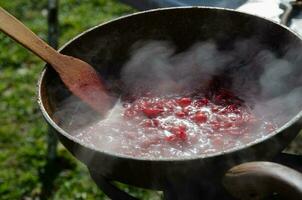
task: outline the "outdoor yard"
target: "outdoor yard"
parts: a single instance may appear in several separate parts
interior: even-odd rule
[[[59,156],[56,162],[55,168],[49,173],[45,167],[46,163],[47,143],[47,125],[42,117],[36,101],[36,84],[40,73],[43,68],[44,63],[35,56],[27,51],[22,47],[0,32],[0,120],[0,200],[31,199],[106,199],[105,195],[99,190],[91,179],[86,168],[79,162],[74,159],[69,152],[67,152],[63,146],[59,145],[58,152]],[[93,26],[125,14],[134,12],[135,10],[114,0],[59,0],[59,7],[60,33],[59,47],[81,32]],[[29,1],[19,0],[6,1],[2,0],[0,6],[14,15],[23,22],[42,38],[47,41],[47,0],[33,0]],[[138,197],[146,199],[159,196],[152,193],[121,186]]]
[[[59,143],[58,150],[58,156],[55,161],[55,165],[50,168],[47,164],[47,141],[48,127],[41,114],[36,99],[36,83],[45,63],[0,32],[0,147],[0,200],[14,200],[18,199],[29,200],[49,199],[53,200],[84,199],[108,199],[97,187],[90,177],[87,168],[78,161]],[[59,47],[80,33],[89,28],[123,15],[135,12],[135,10],[115,0],[59,0],[59,13],[60,29]],[[0,5],[19,19],[43,39],[47,41],[47,0],[1,0]],[[152,191],[148,191],[119,184],[119,186],[131,194],[141,199],[160,199],[162,194]],[[302,154],[302,138],[301,133],[297,141],[292,144],[289,151]]]

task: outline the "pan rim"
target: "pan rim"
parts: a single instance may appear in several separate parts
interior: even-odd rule
[[[244,149],[250,148],[267,140],[274,137],[300,120],[302,116],[302,109],[298,114],[294,116],[287,122],[276,130],[270,133],[263,137],[257,139],[252,142],[246,144],[236,148],[233,148],[219,152],[193,156],[176,158],[172,157],[156,158],[151,158],[141,157],[139,158],[117,153],[110,153],[110,152],[98,149],[82,142],[78,139],[74,137],[57,125],[52,119],[46,110],[43,104],[42,90],[41,86],[46,74],[49,70],[46,64],[40,75],[37,84],[37,101],[40,109],[44,118],[57,132],[61,134],[65,137],[81,146],[90,150],[96,152],[100,153],[104,155],[122,159],[127,159],[135,161],[144,161],[167,162],[180,162],[196,160],[216,157],[218,156],[231,154]],[[64,44],[58,51],[61,52],[64,48],[68,46],[82,36],[98,28],[124,19],[127,18],[148,13],[171,10],[195,9],[219,10],[246,15],[268,21],[288,31],[300,40],[302,40],[302,37],[300,36],[289,28],[270,19],[253,14],[248,13],[232,9],[226,8],[203,6],[182,6],[178,7],[160,8],[137,12],[125,15],[111,20],[92,27],[81,33],[76,36]]]

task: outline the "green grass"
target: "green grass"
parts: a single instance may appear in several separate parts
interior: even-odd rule
[[[54,199],[58,200],[67,199],[106,199],[105,195],[98,189],[90,178],[87,169],[77,161],[60,145],[58,149],[59,158],[54,169],[58,174],[51,175],[47,178],[53,179],[54,185],[46,196],[43,185],[45,171],[47,147],[47,126],[42,117],[36,101],[36,84],[39,74],[43,67],[44,63],[2,33],[0,33],[0,140],[0,199],[3,200],[27,199],[25,200],[38,199]],[[60,23],[60,45],[62,45],[73,37],[88,28],[111,19],[125,14],[134,12],[134,10],[113,0],[59,0],[60,13],[59,17]],[[21,0],[6,0],[1,2],[1,7],[7,10],[23,22],[46,41],[47,33],[47,0],[33,0],[29,1]],[[156,198],[159,196],[150,192],[136,189],[126,186],[121,187],[137,197],[144,199],[151,199]]]
[[[0,145],[0,199],[4,200],[27,199],[25,200],[42,199],[46,196],[46,199],[64,200],[73,199],[106,199],[105,195],[98,189],[90,178],[87,169],[70,155],[65,148],[60,145],[58,149],[59,158],[55,164],[54,173],[47,178],[53,179],[53,187],[43,187],[46,161],[47,145],[47,128],[46,124],[43,120],[36,101],[36,89],[35,87],[39,74],[43,67],[44,63],[0,32]],[[60,0],[60,45],[62,45],[70,39],[86,29],[103,22],[125,14],[134,12],[134,10],[113,0]],[[46,16],[47,0],[2,0],[0,6],[6,9],[18,18],[23,22],[42,38],[46,39],[47,29],[47,21]],[[137,189],[122,185],[121,187],[138,198],[145,199],[159,199],[159,194]],[[50,188],[50,193],[45,194],[45,188]],[[302,134],[299,138],[301,149]]]

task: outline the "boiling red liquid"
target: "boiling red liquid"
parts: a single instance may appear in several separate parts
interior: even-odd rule
[[[78,137],[104,150],[111,151],[132,156],[147,157],[185,157],[213,153],[238,147],[262,137],[276,128],[273,123],[265,121],[260,117],[253,114],[252,109],[239,98],[226,89],[220,89],[206,96],[193,94],[189,95],[176,95],[158,96],[149,94],[125,98],[130,100],[123,100],[122,107],[113,121],[101,123],[102,121],[81,132]]]
[[[216,134],[221,135],[240,135],[248,133],[256,120],[255,116],[251,112],[250,108],[244,105],[241,101],[226,90],[222,90],[211,99],[196,96],[192,97],[172,97],[139,97],[134,102],[128,103],[124,103],[125,111],[123,114],[126,120],[133,120],[140,125],[140,128],[147,132],[154,129],[166,132],[165,140],[169,142],[185,142],[188,138],[188,133],[191,127],[193,126],[199,129],[199,134],[203,134],[211,137]]]

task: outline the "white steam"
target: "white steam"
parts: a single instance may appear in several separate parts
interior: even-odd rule
[[[214,41],[209,41],[196,43],[186,50],[181,51],[171,43],[166,41],[142,41],[133,45],[131,58],[125,64],[120,73],[121,77],[122,89],[128,93],[136,93],[142,90],[150,90],[159,95],[175,94],[183,94],[183,91],[190,93],[200,88],[199,92],[205,92],[217,77],[220,81],[220,86],[231,90],[247,104],[252,107],[255,115],[267,121],[272,121],[280,127],[298,113],[302,107],[302,75],[299,64],[302,63],[302,57],[294,50],[288,50],[282,58],[276,52],[271,50],[254,38],[234,42],[233,44],[228,47],[217,45]],[[85,136],[82,131],[80,137],[83,141],[106,151],[114,152],[116,147],[127,146],[127,150],[133,146],[135,147],[134,137],[128,145],[120,134],[119,129],[111,127],[115,123],[121,130],[123,124],[126,124],[119,115],[122,111],[121,102],[118,102],[111,112],[108,118],[98,123],[99,124],[91,129],[90,124],[96,121],[96,115],[91,113],[88,109],[80,109],[82,103],[76,102],[72,99],[68,99],[61,106],[55,116],[60,121],[60,125],[74,135],[79,134],[79,129],[84,130],[92,129],[96,133]],[[113,141],[115,145],[110,145],[107,141]],[[143,133],[139,133],[141,137],[146,137]]]
[[[135,45],[136,47],[131,58],[123,68],[121,73],[123,81],[129,90],[136,90],[141,87],[157,91],[155,92],[163,93],[176,92],[180,90],[193,90],[197,87],[201,87],[201,83],[205,85],[211,80],[213,76],[218,74],[221,69],[232,59],[231,55],[219,53],[212,42],[208,42],[198,43],[192,46],[189,50],[177,54],[175,49],[171,43],[163,41],[150,41],[148,42],[141,42]],[[142,46],[141,47],[137,49],[138,46]]]

